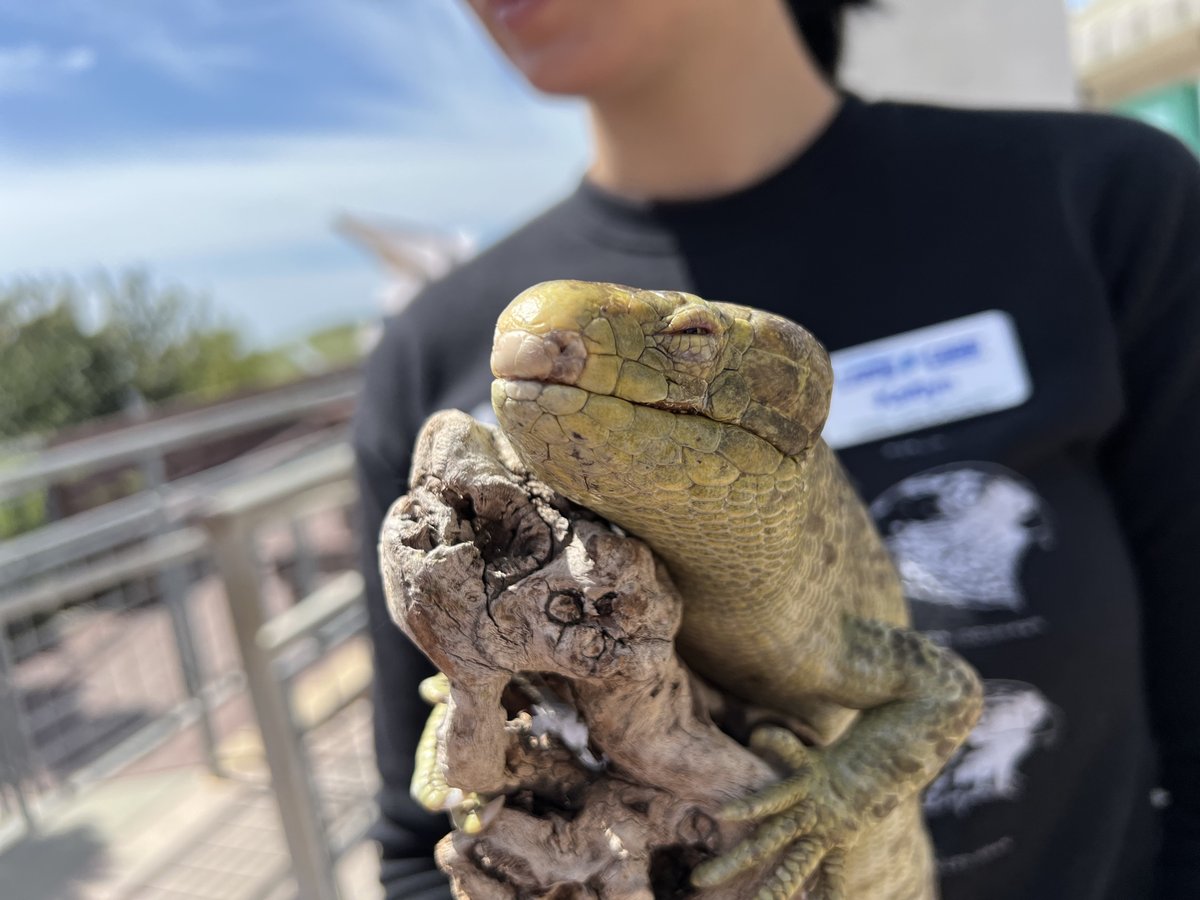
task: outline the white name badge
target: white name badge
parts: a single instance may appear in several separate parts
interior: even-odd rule
[[[1019,406],[1031,396],[1032,386],[1013,320],[1006,312],[990,310],[831,353],[834,381],[830,415],[822,436],[832,448],[843,448]]]

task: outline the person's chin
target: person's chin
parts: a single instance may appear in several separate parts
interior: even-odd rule
[[[542,47],[535,51],[509,55],[512,61],[530,85],[540,92],[553,95],[590,96],[598,91],[606,81],[603,67],[587,59],[586,54],[564,47]]]
[[[531,72],[526,71],[524,74],[527,82],[540,93],[548,95],[574,97],[588,97],[592,93],[590,89],[591,81],[585,78],[575,77],[571,74],[558,71],[541,72],[537,71]]]

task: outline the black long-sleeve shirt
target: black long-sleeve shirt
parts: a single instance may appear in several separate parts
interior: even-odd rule
[[[486,412],[490,337],[497,312],[524,287],[553,277],[612,281],[764,307],[803,323],[835,353],[841,402],[876,410],[885,427],[839,429],[840,455],[874,514],[902,573],[917,625],[966,656],[986,679],[987,705],[980,727],[925,797],[947,900],[1193,900],[1200,895],[1200,557],[1192,547],[1200,533],[1200,168],[1181,144],[1143,125],[1095,115],[965,111],[849,99],[824,135],[785,168],[745,191],[700,202],[634,204],[587,185],[427,291],[388,326],[370,362],[355,432],[365,511],[364,565],[376,651],[376,739],[383,786],[379,828],[389,898],[447,897],[429,855],[446,822],[419,811],[408,797],[413,749],[427,711],[414,688],[429,666],[386,617],[377,572],[375,537],[388,504],[405,491],[412,442],[424,417],[442,407]],[[977,323],[975,339],[952,322]]]

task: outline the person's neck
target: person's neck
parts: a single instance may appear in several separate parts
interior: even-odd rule
[[[659,73],[652,83],[590,100],[596,155],[587,175],[590,182],[607,191],[634,199],[663,200],[701,199],[728,193],[758,182],[801,153],[823,131],[840,107],[840,95],[823,77],[789,25],[765,18],[754,26],[739,28],[734,39],[718,34],[703,52],[691,52],[686,60]]]

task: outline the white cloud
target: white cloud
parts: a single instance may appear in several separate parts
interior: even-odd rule
[[[395,99],[384,101],[373,98],[357,105],[359,113],[409,133],[467,134],[473,133],[503,134],[517,128],[537,128],[539,119],[526,113],[535,106],[543,109],[557,104],[541,101],[509,68],[462,0],[392,0],[344,0],[334,3],[310,0],[305,10],[331,35],[391,82]]]
[[[54,155],[53,161],[0,153],[0,280],[24,273],[88,271],[145,265],[154,275],[211,291],[216,306],[251,324],[259,339],[297,331],[354,308],[353,297],[369,310],[382,277],[367,258],[332,231],[332,220],[343,211],[492,236],[531,214],[571,187],[583,168],[587,142],[579,105],[540,102],[505,68],[460,3],[446,0],[288,0],[288,13],[314,17],[318,27],[384,77],[385,89],[335,99],[367,125],[345,133],[262,136],[231,134],[171,143],[134,136],[123,147]],[[101,14],[89,2],[62,1],[78,9],[86,34],[122,38],[112,52],[135,55],[177,79],[204,89],[232,79],[267,53],[256,43],[252,53],[233,41],[183,39],[192,29],[153,17],[147,3],[119,0]],[[184,0],[192,22],[210,24],[245,8],[222,0]],[[81,72],[97,63],[94,51],[80,47],[54,57],[64,71]],[[34,63],[22,56],[13,66],[20,71],[45,64],[42,49]],[[0,50],[0,91],[4,83],[4,51]]]
[[[221,77],[233,71],[254,67],[257,58],[249,48],[230,44],[185,43],[163,32],[145,25],[140,33],[130,39],[125,48],[126,54],[154,67],[164,74],[191,87],[203,89],[212,88]]]
[[[25,0],[0,0],[0,19],[58,30],[68,26],[72,33],[106,48],[106,53],[134,60],[193,88],[211,89],[223,75],[255,65],[258,59],[248,43],[212,39],[211,33],[243,24],[247,42],[254,34],[250,24],[268,22],[277,7],[262,0],[250,5],[220,0],[173,0],[168,4],[149,0],[107,0],[102,4],[89,0],[43,0],[34,4]],[[76,72],[90,67],[96,57],[72,51],[60,58],[60,68]]]
[[[566,127],[556,141],[542,139],[534,146],[522,143],[480,145],[368,136],[256,139],[238,138],[164,150],[150,156],[46,165],[22,161],[0,162],[0,205],[12,214],[0,218],[0,272],[24,266],[69,266],[137,253],[160,257],[230,251],[244,253],[285,240],[324,232],[331,216],[343,208],[387,214],[418,222],[487,230],[527,211],[579,173],[583,153],[582,132]]]
[[[97,54],[95,50],[89,47],[80,46],[65,52],[60,58],[60,63],[62,70],[70,72],[81,72],[89,70],[95,66],[97,59]]]
[[[536,113],[537,141],[456,142],[370,136],[232,139],[160,149],[153,156],[45,164],[0,158],[0,234],[0,278],[47,271],[83,272],[145,264],[154,274],[211,289],[216,305],[251,323],[261,338],[270,330],[290,332],[329,318],[332,303],[349,310],[348,297],[358,296],[367,310],[376,292],[362,287],[381,278],[370,262],[331,230],[334,217],[342,211],[396,218],[419,225],[460,228],[486,236],[519,222],[571,187],[581,171],[586,149],[579,120]]]
[[[35,83],[39,72],[47,68],[47,55],[45,49],[39,45],[30,44],[18,47],[0,48],[0,92],[9,92],[22,89],[31,84]]]
[[[81,46],[63,50],[52,50],[37,42],[16,46],[0,47],[0,94],[8,94],[34,92],[50,88],[64,75],[80,74],[96,65],[97,53],[89,47]]]

